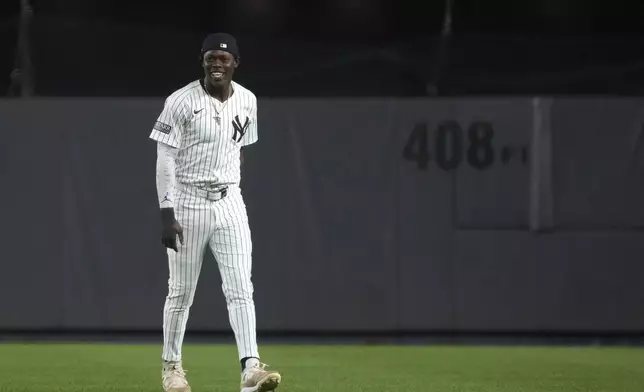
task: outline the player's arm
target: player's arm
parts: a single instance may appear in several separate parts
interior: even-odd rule
[[[174,209],[174,192],[176,181],[175,171],[176,167],[176,158],[179,150],[162,142],[157,142],[156,182],[159,201],[159,207],[162,209]]]
[[[162,238],[162,244],[167,247],[177,251],[176,238],[178,234],[179,240],[183,245],[183,235],[182,228],[176,220],[174,212],[174,203],[176,179],[175,173],[176,165],[176,158],[179,150],[162,142],[157,142],[157,154],[156,177],[157,191],[163,229]]]
[[[165,101],[163,109],[156,120],[150,135],[150,138],[174,148],[179,148],[184,125],[186,123],[188,106],[181,98],[171,94]]]
[[[257,142],[258,138],[257,129],[257,98],[253,97],[253,103],[251,107],[250,112],[248,116],[249,120],[248,125],[246,132],[240,141],[241,145],[241,150],[240,154],[242,162],[243,162],[244,149],[252,144]]]
[[[156,176],[157,192],[162,224],[162,245],[177,251],[176,237],[179,236],[179,241],[183,243],[182,229],[175,217],[174,208],[176,177],[175,173],[177,153],[181,143],[181,137],[186,116],[186,105],[175,96],[170,96],[165,102],[163,110],[157,119],[150,135],[151,139],[157,141],[157,155]]]
[[[243,165],[244,159],[244,151],[246,147],[257,142],[258,138],[257,113],[257,102],[256,97],[253,97],[253,101],[251,109],[249,116],[249,125],[247,131],[244,135],[241,140],[240,161],[240,165]]]

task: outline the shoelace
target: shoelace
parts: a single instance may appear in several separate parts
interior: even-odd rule
[[[180,367],[176,366],[167,371],[169,372],[163,376],[166,379],[172,379],[171,387],[177,386],[177,384],[181,384],[182,385],[187,383],[186,379],[185,378],[187,371]]]
[[[268,366],[269,368],[269,365],[265,363],[261,363],[261,362],[259,363],[255,366],[254,367],[260,370],[265,370]]]
[[[263,371],[265,372],[265,369],[270,366],[269,365],[261,362],[256,365],[247,369],[246,370],[244,374],[244,379],[247,380],[255,376],[258,372]]]

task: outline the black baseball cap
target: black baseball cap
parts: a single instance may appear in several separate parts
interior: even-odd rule
[[[239,49],[236,40],[233,36],[227,33],[212,33],[207,35],[202,44],[201,53],[202,55],[206,52],[210,50],[218,50],[225,51],[230,53],[236,58],[240,58]]]

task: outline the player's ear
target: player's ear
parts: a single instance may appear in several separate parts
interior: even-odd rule
[[[238,56],[235,60],[234,65],[235,69],[236,68],[239,66],[240,62],[240,58]]]

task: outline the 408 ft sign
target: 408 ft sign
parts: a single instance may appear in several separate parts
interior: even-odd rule
[[[495,134],[492,123],[483,121],[473,122],[465,131],[457,121],[446,121],[439,124],[438,128],[430,132],[426,123],[419,123],[415,125],[408,137],[403,150],[403,157],[407,160],[414,162],[419,170],[427,170],[431,161],[435,161],[436,166],[447,171],[456,169],[465,163],[474,168],[481,170],[489,169],[497,160],[505,165],[513,161],[515,157],[519,157],[524,165],[527,161],[527,146],[502,145],[498,154],[495,148]]]

